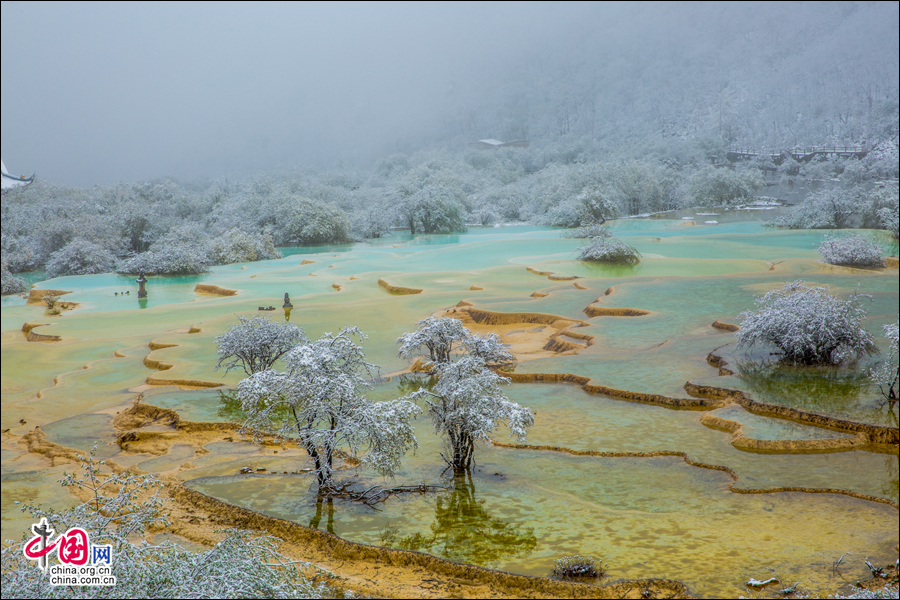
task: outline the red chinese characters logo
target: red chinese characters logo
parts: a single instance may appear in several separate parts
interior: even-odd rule
[[[75,527],[70,529],[53,541],[48,543],[46,536],[37,535],[26,544],[24,551],[25,557],[34,560],[42,559],[56,551],[60,563],[81,566],[86,565],[89,559],[90,546],[87,532],[80,528]]]

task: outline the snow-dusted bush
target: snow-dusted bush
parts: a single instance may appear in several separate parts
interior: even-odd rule
[[[898,392],[900,392],[900,319],[896,321],[883,326],[882,331],[890,343],[888,355],[883,363],[877,367],[870,370],[869,375],[871,381],[877,385],[885,401],[892,407],[898,400]]]
[[[0,263],[0,279],[2,279],[2,295],[25,292],[28,288],[27,285],[23,279],[15,276],[9,270],[5,256]]]
[[[634,247],[627,244],[620,239],[612,236],[593,238],[585,245],[578,248],[579,254],[579,260],[604,263],[633,265],[639,263],[641,255]]]
[[[0,254],[9,271],[13,273],[18,273],[38,269],[42,262],[36,254],[34,250],[27,242],[25,238],[21,238],[4,232],[0,238]]]
[[[759,170],[739,170],[707,166],[694,173],[690,179],[690,193],[695,205],[714,207],[721,206],[734,206],[747,201],[766,183]]]
[[[406,198],[400,207],[406,223],[413,234],[417,232],[428,233],[449,233],[466,231],[463,208],[461,200],[462,195],[459,189],[454,186],[441,184],[430,184],[425,186],[412,195]]]
[[[245,232],[237,228],[233,228],[212,241],[209,256],[212,263],[220,265],[281,258],[281,254],[274,246],[271,233],[258,233],[254,234]]]
[[[125,274],[188,275],[207,272],[211,262],[209,255],[210,251],[210,242],[208,237],[196,223],[186,223],[170,230],[152,244],[149,251],[137,255],[120,263],[117,272]]]
[[[471,470],[476,441],[491,442],[490,434],[499,426],[501,421],[505,421],[510,431],[510,436],[524,442],[527,427],[534,425],[534,416],[531,410],[511,401],[502,394],[500,384],[509,384],[509,379],[500,376],[486,366],[483,360],[475,356],[467,356],[456,362],[438,362],[433,365],[437,375],[437,381],[431,389],[420,389],[407,396],[405,400],[423,400],[428,406],[428,413],[432,420],[436,434],[446,436],[448,455],[443,457],[456,474]]]
[[[884,261],[882,248],[862,234],[834,237],[827,237],[818,248],[818,252],[822,255],[824,262],[835,265],[884,267]]]
[[[351,214],[352,231],[356,235],[363,238],[379,238],[390,233],[392,222],[393,211],[386,206],[379,204],[379,205],[363,207]]]
[[[861,212],[861,227],[871,229],[886,229],[896,236],[898,214],[900,214],[900,184],[896,181],[882,182],[873,189],[867,192],[866,201]]]
[[[774,224],[780,227],[786,227],[792,229],[841,229],[851,227],[854,217],[864,205],[862,188],[856,187],[828,187],[808,195],[800,204],[793,208],[789,214],[776,218]]]
[[[900,238],[900,214],[897,207],[880,209],[877,214],[882,228],[890,232],[895,239]]]
[[[515,359],[508,351],[495,333],[472,335],[471,331],[464,327],[460,319],[429,317],[418,322],[416,331],[404,334],[396,340],[401,346],[397,356],[410,360],[426,354],[431,363],[450,363],[453,355],[467,354],[480,358],[486,365],[495,366],[511,362]]]
[[[151,250],[137,255],[120,263],[115,272],[123,274],[171,275],[189,275],[207,272],[210,263],[207,255],[194,246],[177,245]]]
[[[51,278],[69,275],[81,275],[113,272],[116,260],[112,253],[96,243],[80,238],[76,238],[64,247],[51,255],[47,265],[47,277]]]
[[[287,368],[283,373],[270,370],[258,372],[240,382],[238,392],[241,407],[247,417],[241,432],[271,432],[283,439],[293,441],[306,451],[313,462],[320,491],[331,485],[335,453],[341,448],[355,457],[368,450],[361,459],[386,476],[399,469],[401,457],[417,444],[410,421],[421,412],[415,404],[405,399],[382,402],[370,402],[361,391],[368,388],[376,367],[366,362],[362,348],[353,341],[354,337],[361,340],[366,338],[356,327],[345,327],[336,335],[326,333],[316,341],[295,347],[282,358]]]
[[[91,543],[111,546],[111,571],[117,582],[110,586],[83,586],[51,585],[49,576],[33,561],[24,556],[25,541],[3,546],[2,554],[2,586],[4,598],[212,598],[243,597],[266,598],[320,598],[328,592],[323,585],[307,582],[300,570],[311,567],[309,563],[291,561],[277,551],[277,539],[267,536],[255,537],[253,532],[231,530],[227,537],[210,550],[194,553],[170,542],[156,545],[134,542],[133,538],[142,536],[149,526],[167,523],[162,513],[163,499],[157,495],[162,484],[151,475],[111,474],[102,472],[103,461],[93,461],[93,451],[90,457],[82,459],[82,476],[65,474],[61,485],[77,487],[87,494],[88,500],[68,510],[58,511],[27,505],[23,507],[37,522],[44,518],[57,536],[72,527],[80,527],[88,533]]]
[[[866,314],[859,301],[860,295],[854,294],[846,301],[828,293],[828,289],[821,287],[809,287],[803,280],[783,284],[782,289],[769,292],[756,301],[759,308],[758,312],[746,311],[740,314],[742,323],[735,335],[738,341],[738,348],[748,348],[760,343],[770,345],[777,349],[783,361],[803,365],[838,364],[848,359],[861,357],[878,351],[872,336],[859,325]]]
[[[612,234],[608,226],[596,223],[595,224],[582,226],[577,228],[566,231],[562,234],[562,238],[573,239],[595,239],[599,238],[603,239],[611,237]]]
[[[227,372],[239,366],[248,375],[269,369],[282,356],[296,346],[308,342],[303,330],[296,325],[286,321],[273,321],[264,316],[259,315],[252,318],[241,316],[239,324],[233,326],[224,334],[215,338],[217,346],[218,360],[215,370],[224,366]]]
[[[315,200],[301,198],[290,201],[291,212],[285,221],[278,244],[315,244],[347,242],[351,240],[349,221],[344,211],[337,207]]]

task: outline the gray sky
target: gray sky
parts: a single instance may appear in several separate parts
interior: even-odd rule
[[[222,176],[238,177],[301,167],[368,166],[380,156],[432,147],[464,148],[467,141],[488,137],[506,140],[527,137],[536,149],[585,142],[609,149],[661,138],[667,145],[695,138],[771,146],[851,143],[896,137],[900,49],[897,2],[733,2],[275,3],[23,3],[2,1],[2,157],[13,175],[31,174],[55,183],[84,186],[172,177],[187,182]]]
[[[458,81],[472,71],[499,64],[536,39],[578,17],[581,6],[536,4],[286,3],[23,3],[2,2],[2,156],[13,175],[37,172],[42,178],[58,183],[83,186],[175,176],[190,179],[311,164],[330,167],[340,160],[370,159],[386,149],[420,145]]]

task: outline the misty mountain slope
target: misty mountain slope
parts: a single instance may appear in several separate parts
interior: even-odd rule
[[[17,170],[72,186],[163,178],[239,177],[306,166],[319,169],[368,167],[391,154],[443,149],[459,150],[476,139],[529,139],[533,146],[594,154],[627,145],[639,152],[687,138],[720,145],[787,146],[876,142],[898,136],[898,3],[481,3],[471,4],[262,5],[249,11],[237,5],[132,5],[106,10],[94,5],[3,4],[2,69],[10,84],[2,86],[2,152]]]

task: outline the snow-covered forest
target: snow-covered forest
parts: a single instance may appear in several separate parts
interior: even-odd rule
[[[765,194],[766,183],[828,182],[778,225],[796,228],[884,227],[897,235],[898,119],[898,47],[896,3],[778,3],[761,5],[622,5],[567,8],[542,34],[510,44],[464,69],[470,48],[440,74],[443,94],[430,105],[428,118],[410,119],[380,137],[357,135],[350,141],[342,128],[329,138],[347,141],[337,149],[316,138],[316,160],[307,160],[298,145],[265,162],[265,153],[252,151],[251,169],[235,173],[155,171],[139,182],[76,188],[41,172],[33,185],[3,193],[2,232],[4,292],[16,290],[13,273],[45,268],[50,276],[111,271],[182,274],[203,272],[211,265],[278,257],[276,246],[342,242],[377,237],[397,226],[419,233],[461,231],[469,224],[487,225],[516,221],[572,227],[603,218],[651,213],[683,207],[735,205]],[[822,157],[809,161],[757,159],[732,164],[726,160],[727,149],[741,146],[780,152],[796,146],[849,146],[868,149],[865,159]],[[475,149],[470,142],[485,138],[529,140],[529,148]],[[4,153],[18,133],[4,121]],[[341,115],[351,125],[362,115]]]
[[[485,225],[516,222],[575,227],[607,218],[646,214],[693,206],[735,206],[764,195],[766,182],[800,183],[815,178],[826,185],[778,223],[788,227],[821,228],[869,227],[889,229],[897,236],[897,135],[881,143],[863,159],[841,158],[798,164],[787,161],[767,172],[755,162],[739,162],[732,166],[701,141],[675,139],[647,154],[636,149],[593,153],[559,140],[547,147],[429,151],[385,157],[369,170],[343,169],[278,176],[266,175],[237,181],[217,180],[203,189],[166,181],[84,189],[64,187],[40,180],[28,187],[3,193],[2,245],[4,278],[10,273],[46,268],[49,276],[105,272],[186,274],[204,272],[210,265],[278,258],[277,246],[347,242],[380,236],[399,226],[417,233],[445,233],[464,230],[468,224]]]

